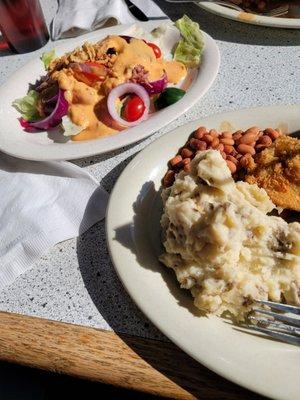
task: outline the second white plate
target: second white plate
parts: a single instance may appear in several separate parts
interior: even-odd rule
[[[273,27],[291,29],[300,29],[300,18],[284,18],[272,17],[236,11],[227,7],[212,3],[207,1],[195,3],[200,7],[208,11],[223,17],[245,23],[257,25]]]
[[[39,161],[44,160],[67,160],[91,156],[123,147],[145,138],[172,121],[185,112],[202,97],[212,84],[217,74],[220,62],[220,55],[215,41],[208,34],[204,33],[205,48],[200,69],[193,72],[186,78],[193,81],[186,94],[179,102],[154,114],[147,120],[136,126],[115,135],[100,139],[79,142],[71,141],[64,143],[65,139],[62,134],[53,132],[26,133],[21,127],[18,120],[20,116],[12,106],[12,102],[17,98],[22,97],[28,92],[28,84],[34,82],[45,73],[41,60],[36,59],[28,63],[9,78],[7,82],[0,88],[1,103],[0,108],[0,150],[6,153],[20,158]],[[128,33],[130,26],[126,25],[119,25],[88,34],[68,41],[61,45],[55,46],[57,55],[61,55],[81,45],[86,41],[96,42],[108,35]],[[160,25],[159,20],[135,24],[147,32]]]
[[[196,121],[180,127],[158,139],[137,155],[126,168],[118,179],[110,198],[106,221],[108,246],[117,273],[132,298],[150,320],[167,336],[186,352],[204,365],[226,378],[261,394],[279,400],[295,400],[299,398],[300,388],[299,372],[300,368],[300,348],[274,341],[264,337],[244,331],[220,318],[199,316],[199,312],[193,305],[193,301],[187,291],[181,290],[173,272],[158,262],[158,256],[161,252],[160,229],[159,222],[161,214],[160,181],[166,170],[168,161],[185,142],[189,134],[197,127],[201,125],[222,130],[231,130],[244,129],[254,125],[265,127],[279,127],[286,132],[300,131],[300,106],[278,106],[250,109],[216,115]]]

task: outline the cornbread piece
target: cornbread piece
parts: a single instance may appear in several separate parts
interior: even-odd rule
[[[284,135],[275,140],[272,146],[259,153],[255,158],[255,163],[247,169],[245,181],[251,184],[255,183],[260,187],[264,188],[276,206],[293,210],[300,211],[300,140]]]
[[[262,300],[285,301],[292,304],[300,305],[300,224],[296,222],[289,224],[281,218],[267,215],[274,207],[265,190],[244,182],[234,182],[226,162],[217,150],[200,151],[191,163],[190,172],[181,171],[176,177],[172,186],[163,190],[162,195],[164,207],[161,223],[165,251],[159,259],[167,266],[173,269],[182,288],[191,290],[196,307],[210,313],[217,315],[230,312],[237,320],[243,320],[252,308],[254,299]]]

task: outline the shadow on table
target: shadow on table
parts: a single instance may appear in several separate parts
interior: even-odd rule
[[[209,34],[215,39],[228,42],[237,43],[257,45],[280,46],[294,46],[300,44],[300,30],[294,29],[285,29],[257,26],[227,19],[213,14],[202,9],[193,3],[172,4],[164,0],[154,0],[167,15],[173,20],[180,18],[183,14],[187,14],[194,20],[198,22],[203,30]]]
[[[267,398],[249,391],[225,379],[211,371],[196,361],[191,357],[185,353],[175,345],[169,342],[164,343],[154,340],[152,346],[151,341],[119,334],[119,337],[140,357],[155,369],[161,373],[170,380],[192,395],[197,399],[214,400],[263,400]]]
[[[80,167],[84,167],[88,165],[96,164],[100,162],[106,161],[117,156],[134,147],[139,145],[141,142],[145,140],[146,139],[142,139],[132,144],[122,147],[118,149],[103,153],[103,154],[77,159],[70,161]],[[136,153],[135,153],[128,158],[126,159],[127,163],[131,160]]]
[[[77,242],[77,253],[79,266],[85,286],[99,312],[111,327],[130,348],[155,369],[197,398],[231,400],[235,398],[247,400],[262,400],[261,396],[256,395],[218,376],[204,367],[171,343],[151,325],[133,303],[121,284],[111,264],[105,240],[105,227],[103,221],[81,235]],[[181,306],[186,308],[193,313],[197,313],[189,296],[184,296],[175,283],[174,277],[169,275],[173,273],[162,266],[161,273],[169,289]],[[124,246],[132,249],[130,226],[125,225],[116,230],[116,240],[120,241]],[[149,181],[141,190],[140,195],[137,199],[135,206],[138,207],[140,199],[145,196],[145,191],[148,191],[148,195],[153,195],[154,187]],[[153,340],[153,347],[149,346],[149,341],[137,336],[154,337],[161,340]],[[143,323],[147,329],[143,332],[139,330],[139,323]],[[133,316],[132,326],[128,325],[128,317]],[[150,267],[142,263],[145,268]]]
[[[127,399],[134,400],[156,400],[159,398],[151,395],[146,395],[121,388],[103,384],[99,382],[93,382],[52,372],[39,370],[34,368],[11,364],[4,362],[0,362],[0,396],[1,400],[54,400],[66,398],[67,399],[77,399],[81,398],[90,399],[95,398],[95,392],[100,397],[106,400],[123,400]]]

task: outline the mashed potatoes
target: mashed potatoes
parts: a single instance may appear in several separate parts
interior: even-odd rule
[[[275,208],[265,190],[244,182],[235,183],[225,162],[218,151],[208,150],[198,154],[192,162],[191,173],[179,172],[173,185],[162,192],[164,209],[161,221],[165,251],[159,258],[165,265],[173,269],[182,288],[190,289],[197,307],[209,313],[220,315],[228,311],[238,320],[243,320],[246,314],[253,307],[253,299],[263,299],[300,305],[300,224],[296,222],[289,224],[279,217],[266,215]]]

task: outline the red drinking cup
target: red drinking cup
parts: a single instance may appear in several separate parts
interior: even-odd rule
[[[45,23],[44,16],[40,5],[39,0],[0,0],[0,30],[4,39],[12,51],[18,53],[26,53],[40,48],[46,44],[49,39],[49,35],[47,27]]]

